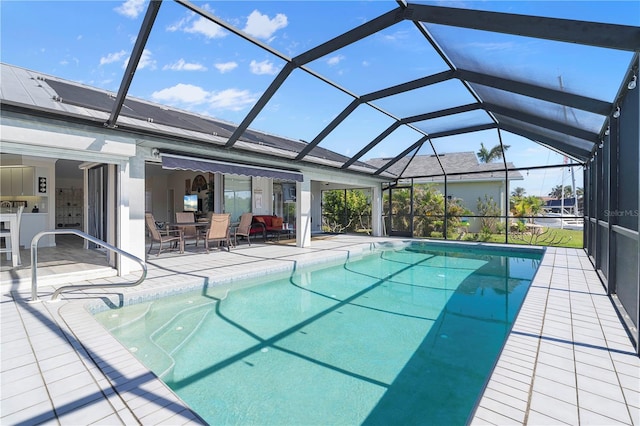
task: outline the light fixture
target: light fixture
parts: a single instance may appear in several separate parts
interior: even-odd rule
[[[613,114],[613,118],[617,118],[616,119],[620,117],[620,107],[618,106],[617,105],[616,109]]]
[[[608,136],[610,133],[610,129],[609,125],[606,129],[604,134]]]
[[[631,90],[635,89],[637,84],[637,76],[634,74],[631,80],[628,84],[628,89]]]
[[[601,150],[604,146],[604,144],[602,140],[598,146]]]

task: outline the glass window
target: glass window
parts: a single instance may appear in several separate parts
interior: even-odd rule
[[[251,178],[243,176],[230,176],[224,175],[224,213],[231,213],[231,221],[238,221],[242,213],[249,212],[251,211]]]

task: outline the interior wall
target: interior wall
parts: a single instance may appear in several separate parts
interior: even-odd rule
[[[184,210],[184,196],[188,193],[197,195],[199,200],[202,200],[203,205],[206,205],[207,190],[201,190],[200,192],[192,191],[191,186],[194,178],[198,175],[206,175],[201,172],[189,171],[183,171],[177,170],[168,175],[166,189],[173,189],[174,193],[173,208],[175,212],[180,212]],[[166,191],[158,197],[164,196],[166,199]],[[187,189],[187,179],[189,181],[189,185]]]
[[[145,181],[146,188],[145,191],[150,197],[145,197],[148,204],[145,206],[145,210],[154,213],[154,218],[158,221],[169,221],[168,214],[169,210],[167,194],[169,186],[167,174],[148,177]]]

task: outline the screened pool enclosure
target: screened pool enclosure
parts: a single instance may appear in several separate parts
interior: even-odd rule
[[[240,124],[228,131],[225,149],[232,149],[251,126],[301,142],[284,147],[291,152],[286,163],[311,162],[390,178],[384,187],[383,214],[387,234],[461,239],[466,234],[498,234],[504,242],[513,242],[508,234],[532,236],[550,228],[583,230],[583,243],[611,293],[616,293],[638,344],[639,250],[639,91],[637,87],[640,39],[638,4],[626,2],[592,2],[589,9],[573,4],[538,2],[535,15],[527,13],[533,2],[472,3],[469,9],[434,6],[426,2],[366,2],[351,16],[340,12],[346,3],[307,2],[243,3],[247,16],[254,10],[284,29],[279,37],[254,31],[248,20],[243,29],[233,17],[239,10],[229,2],[216,3],[214,11],[208,5],[179,0],[150,3],[108,122],[115,125],[127,92],[136,88],[135,70],[145,50],[161,50],[153,34],[183,16],[183,27],[173,32],[176,38],[197,32],[198,23],[214,26],[221,34],[217,48],[206,38],[189,37],[188,43],[202,43],[203,50],[225,50],[230,44],[259,56],[265,73],[259,74],[255,98],[248,102],[249,112],[223,117]],[[315,28],[310,40],[295,35],[306,28]],[[563,243],[550,233],[551,241],[529,239],[529,243]]]
[[[438,6],[443,2],[376,1],[372,2],[202,2],[152,0],[139,18],[141,26],[119,86],[107,106],[110,114],[105,126],[126,128],[129,117],[141,118],[126,105],[131,95],[208,115],[227,123],[170,122],[189,131],[202,131],[224,138],[224,144],[211,144],[210,154],[215,160],[216,152],[242,150],[252,143],[259,155],[278,159],[288,170],[304,164],[381,178],[384,233],[390,235],[545,245],[577,245],[585,248],[625,317],[638,347],[640,250],[639,231],[639,105],[640,3],[620,1],[568,2],[466,2],[463,8]],[[371,196],[365,189],[359,197],[365,213],[353,217],[348,206],[349,191],[358,192],[358,188],[333,182],[325,189],[335,211],[322,210],[329,231],[368,231]],[[151,74],[145,66],[151,53],[166,51],[168,40],[199,50],[200,61],[208,63],[187,77],[173,73]],[[216,99],[233,92],[234,108],[222,108]],[[191,95],[198,89],[207,93],[207,102]]]

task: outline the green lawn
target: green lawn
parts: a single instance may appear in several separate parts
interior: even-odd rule
[[[534,245],[575,248],[583,248],[583,231],[551,228],[543,228],[542,233],[536,237],[529,234],[522,234],[510,233],[508,242],[512,244]],[[497,243],[505,243],[505,234],[492,234],[486,242]],[[464,239],[465,241],[471,238],[469,233]]]

